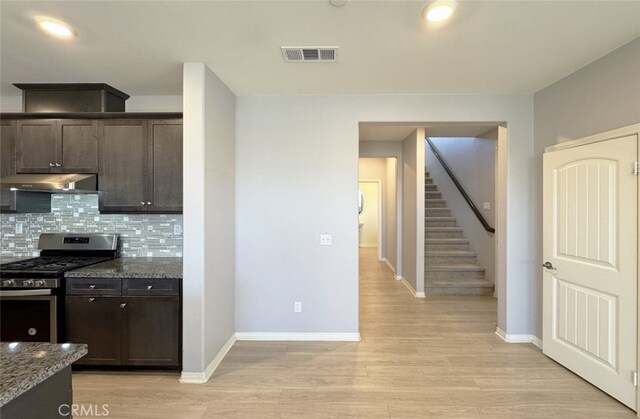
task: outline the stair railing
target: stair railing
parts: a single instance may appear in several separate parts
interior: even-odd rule
[[[461,184],[450,169],[433,143],[429,138],[426,138],[426,141],[432,150],[434,154],[459,191],[486,231],[491,233],[495,233],[495,228],[491,227],[466,192]]]

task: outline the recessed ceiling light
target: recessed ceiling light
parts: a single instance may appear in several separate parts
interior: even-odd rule
[[[60,38],[69,39],[74,37],[76,33],[74,29],[71,26],[64,22],[56,19],[44,16],[36,16],[35,19],[39,27],[43,30],[48,34]]]
[[[425,7],[423,11],[423,15],[426,20],[433,22],[438,22],[446,20],[452,16],[457,6],[457,2],[454,0],[436,0]]]

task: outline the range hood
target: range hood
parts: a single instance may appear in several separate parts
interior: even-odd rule
[[[0,178],[0,188],[4,190],[19,191],[28,191],[53,193],[57,194],[62,193],[70,193],[74,194],[85,193],[97,193],[97,175],[93,174],[20,174]]]
[[[13,213],[51,213],[51,194],[98,194],[97,187],[97,175],[93,174],[26,174],[0,177],[0,212]]]

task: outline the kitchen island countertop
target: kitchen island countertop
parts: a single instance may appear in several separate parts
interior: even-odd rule
[[[0,407],[5,405],[70,365],[88,353],[86,344],[60,344],[23,342],[17,343],[1,342],[0,347],[0,363],[2,367],[2,380],[0,380]]]
[[[148,257],[142,258],[122,257],[86,267],[65,272],[65,277],[70,278],[128,278],[132,279],[139,278],[154,278],[181,279],[183,275],[181,258],[167,257]]]

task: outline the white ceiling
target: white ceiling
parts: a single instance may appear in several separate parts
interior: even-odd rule
[[[461,1],[454,19],[444,25],[430,25],[421,19],[421,10],[428,1],[349,1],[343,8],[332,7],[327,0],[309,1],[235,1],[42,1],[2,1],[0,12],[0,94],[19,95],[12,82],[106,82],[132,95],[182,94],[181,62],[205,61],[236,94],[369,94],[406,93],[453,94],[531,94],[640,36],[640,1]],[[338,63],[284,63],[279,47],[284,46],[340,46]],[[34,29],[33,15],[49,15],[66,21],[77,29],[79,37],[71,42],[52,39]]]

